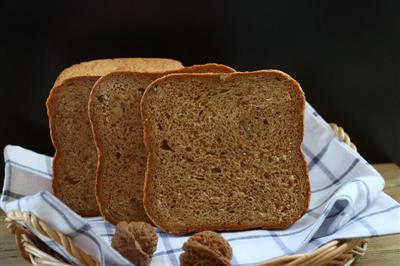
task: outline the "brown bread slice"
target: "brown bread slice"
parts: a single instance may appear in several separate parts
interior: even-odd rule
[[[285,73],[274,70],[225,74],[172,74],[159,79],[148,86],[141,100],[141,110],[144,127],[144,139],[148,154],[147,167],[144,188],[144,207],[149,218],[160,228],[168,232],[179,234],[209,230],[217,231],[250,229],[255,228],[285,228],[292,224],[304,214],[308,207],[310,195],[310,187],[305,159],[300,148],[303,137],[304,95],[298,83]]]
[[[93,85],[100,76],[117,69],[122,69],[136,71],[163,71],[180,69],[182,65],[177,61],[169,59],[129,58],[125,59],[107,59],[81,63],[66,69],[58,77],[47,100],[47,108],[52,141],[56,151],[53,163],[53,193],[76,212],[84,216],[90,216],[99,215],[94,190],[97,159],[96,151],[87,114],[89,94]]]
[[[109,221],[115,224],[121,221],[148,221],[143,208],[143,185],[146,163],[146,152],[143,142],[143,130],[139,104],[144,90],[150,83],[165,74],[155,73],[115,72],[107,75],[98,80],[92,90],[89,101],[89,114],[96,145],[98,150],[98,158],[96,188],[96,196],[101,214]],[[213,72],[226,73],[233,72],[233,69],[223,65],[213,64],[206,64],[182,68],[180,72]]]

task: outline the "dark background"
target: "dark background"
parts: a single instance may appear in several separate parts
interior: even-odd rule
[[[53,150],[49,136],[45,100],[58,73],[66,67],[82,61],[100,58],[127,57],[164,57],[178,59],[186,65],[210,62],[224,63],[238,70],[251,70],[274,68],[287,72],[300,82],[308,100],[327,121],[337,123],[345,128],[363,156],[372,163],[383,162],[400,162],[400,1],[236,1],[187,1],[180,3],[172,1],[116,1],[96,1],[4,1],[0,2],[1,30],[0,40],[1,114],[0,145],[15,144],[43,153],[52,154]]]

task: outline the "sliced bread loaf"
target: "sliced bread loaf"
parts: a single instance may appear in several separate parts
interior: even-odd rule
[[[304,214],[308,207],[310,195],[310,187],[305,159],[300,148],[303,137],[304,95],[298,83],[285,73],[273,70],[225,74],[172,74],[159,79],[148,86],[141,100],[141,112],[144,125],[144,141],[148,152],[144,191],[144,207],[149,218],[160,228],[168,232],[179,234],[209,230],[217,231],[259,228],[285,228],[292,224]]]
[[[120,72],[113,72],[103,77],[97,81],[92,90],[89,101],[89,114],[98,154],[96,189],[96,195],[101,214],[109,221],[115,224],[121,221],[148,221],[143,208],[143,183],[146,165],[146,152],[143,142],[143,130],[140,112],[140,101],[145,88],[153,81],[165,74],[155,73]],[[227,73],[235,71],[227,66],[215,64],[206,64],[184,68],[177,71],[184,72],[212,72]]]
[[[84,216],[92,216],[99,214],[95,197],[95,175],[97,160],[96,152],[87,112],[89,95],[92,87],[99,77],[115,70],[126,70],[152,72],[175,70],[183,66],[175,60],[165,59],[126,58],[128,59],[109,59],[86,62],[68,68],[61,73],[57,79],[47,100],[47,107],[52,141],[56,151],[53,163],[53,191],[55,195],[75,211]]]

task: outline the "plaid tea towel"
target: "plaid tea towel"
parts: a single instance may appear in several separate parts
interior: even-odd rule
[[[222,233],[223,237],[228,240],[233,249],[233,265],[252,265],[279,256],[311,251],[332,240],[386,235],[400,233],[400,205],[383,192],[384,182],[380,174],[356,152],[336,138],[330,127],[316,112],[311,106],[307,105],[305,113],[305,136],[302,148],[308,163],[312,193],[310,207],[306,214],[287,230],[255,230]],[[132,265],[109,246],[114,232],[114,226],[104,221],[101,217],[83,218],[72,211],[54,196],[51,191],[51,166],[52,158],[15,146],[7,146],[4,151],[5,163],[5,181],[0,201],[1,208],[6,212],[16,209],[32,213],[57,230],[71,237],[80,248],[98,258],[102,265]],[[179,256],[182,251],[181,247],[189,236],[179,237],[155,229],[160,239],[151,265],[179,265]],[[52,240],[35,233],[46,243],[62,255],[71,263],[77,266],[78,262]]]

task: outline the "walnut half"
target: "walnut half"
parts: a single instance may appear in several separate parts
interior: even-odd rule
[[[228,242],[222,237],[218,234],[214,232],[210,231],[204,231],[195,234],[191,236],[188,240],[183,246],[184,253],[181,254],[180,259],[181,266],[198,265],[230,266],[232,257],[232,249]]]
[[[146,266],[150,264],[152,256],[156,249],[158,238],[152,226],[144,222],[132,222],[128,224],[127,222],[121,222],[117,224],[115,234],[112,240],[112,247],[117,250],[120,254],[130,261],[139,266]]]

